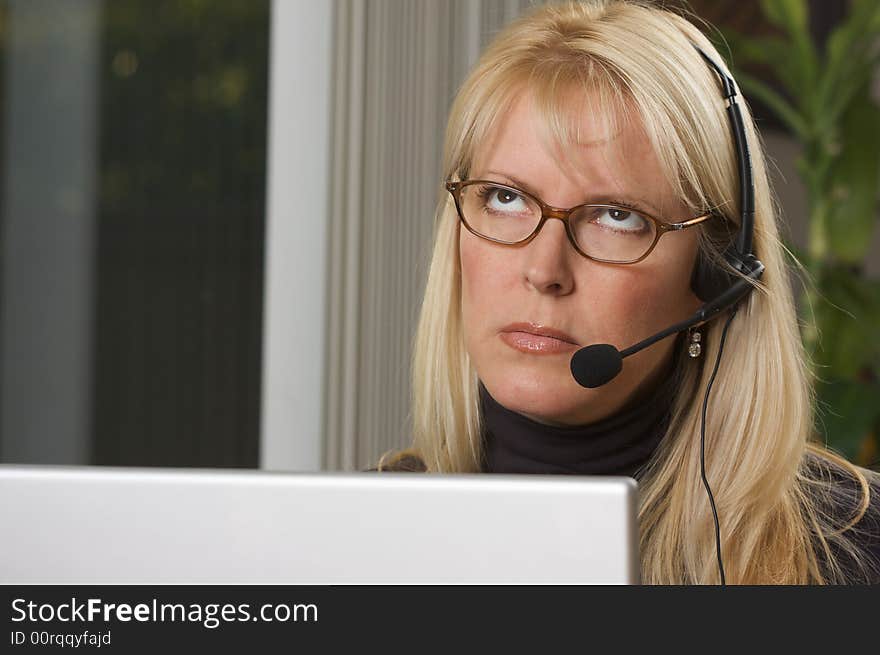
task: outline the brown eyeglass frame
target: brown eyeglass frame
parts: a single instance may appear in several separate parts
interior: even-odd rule
[[[642,211],[628,206],[597,203],[584,203],[568,209],[557,208],[546,204],[534,195],[512,186],[489,180],[464,180],[462,181],[446,181],[445,186],[453,198],[459,218],[469,232],[479,237],[498,244],[519,247],[530,243],[537,235],[547,220],[552,218],[561,220],[565,225],[566,233],[571,244],[580,255],[593,261],[611,264],[634,264],[643,260],[652,252],[660,238],[666,233],[683,230],[700,224],[714,216],[712,212],[677,223],[666,223]],[[636,259],[625,261],[606,260],[586,254],[578,245],[573,234],[570,217],[576,211],[585,207],[616,209],[633,212],[655,224],[656,228],[653,242],[644,254]],[[476,184],[486,184],[521,195],[534,201],[541,208],[541,218],[534,230],[528,237],[519,241],[511,242],[493,238],[476,231],[467,221],[461,208],[460,194],[464,188]]]

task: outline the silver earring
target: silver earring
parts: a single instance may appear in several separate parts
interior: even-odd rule
[[[689,332],[688,355],[692,358],[698,358],[701,354],[702,350],[701,345],[701,332],[696,330]]]

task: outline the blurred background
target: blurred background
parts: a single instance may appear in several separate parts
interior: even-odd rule
[[[1,0],[0,19],[0,462],[144,466],[253,467],[276,470],[354,470],[372,466],[383,451],[408,445],[409,351],[429,254],[434,206],[442,190],[439,167],[445,117],[454,93],[483,46],[499,28],[533,3],[516,0]],[[735,54],[734,67],[756,111],[770,157],[787,240],[814,282],[793,281],[804,311],[804,336],[819,377],[820,431],[833,447],[865,465],[877,462],[880,385],[880,231],[878,227],[878,80],[876,47],[880,20],[866,0],[832,3],[816,0],[691,1],[692,11],[718,27]]]

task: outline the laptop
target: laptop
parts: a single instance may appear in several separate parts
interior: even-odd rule
[[[636,483],[632,478],[475,474],[353,473],[296,473],[249,470],[44,466],[0,464],[0,583],[143,584],[213,583],[242,584],[631,584],[639,582]]]

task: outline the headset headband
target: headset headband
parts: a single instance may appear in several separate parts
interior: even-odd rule
[[[692,45],[717,74],[723,86],[723,94],[728,103],[726,108],[730,121],[737,157],[740,193],[741,225],[735,241],[735,252],[727,254],[729,262],[741,272],[747,272],[741,269],[754,256],[752,252],[754,223],[754,187],[750,154],[740,107],[737,102],[738,88],[733,78],[726,73],[723,68],[696,44]]]

